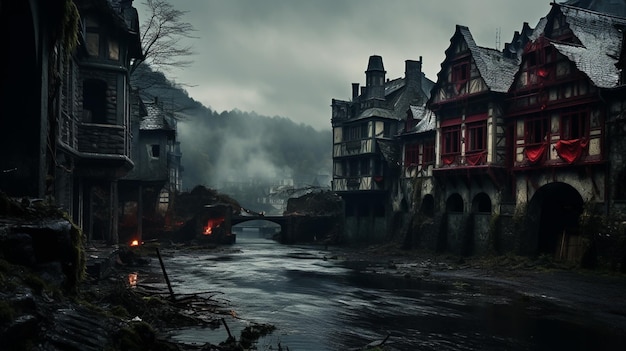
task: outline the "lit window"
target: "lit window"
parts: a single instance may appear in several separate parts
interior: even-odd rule
[[[86,35],[86,45],[87,51],[90,56],[99,56],[99,33],[89,32]]]
[[[113,40],[109,40],[108,47],[109,53],[109,59],[114,60],[119,60],[119,46],[117,41]]]

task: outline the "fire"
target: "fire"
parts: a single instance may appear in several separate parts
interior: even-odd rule
[[[136,273],[129,273],[128,276],[128,281],[129,285],[131,288],[135,288],[137,284],[138,276],[138,274]]]
[[[203,234],[206,235],[211,235],[214,228],[216,228],[220,226],[224,221],[224,217],[220,217],[218,218],[212,218],[208,219],[206,226],[204,228]]]
[[[139,246],[139,241],[135,239],[136,240],[132,240],[130,244],[130,246]]]

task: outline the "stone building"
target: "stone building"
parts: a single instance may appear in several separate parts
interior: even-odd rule
[[[117,212],[118,181],[134,167],[131,157],[129,66],[132,60],[142,55],[137,12],[129,0],[96,0],[4,1],[0,3],[1,24],[10,49],[9,62],[3,66],[2,97],[4,109],[0,129],[0,189],[11,196],[23,196],[54,199],[83,230],[89,239],[117,243]]]

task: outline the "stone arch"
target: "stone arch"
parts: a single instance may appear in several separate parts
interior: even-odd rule
[[[551,254],[560,259],[574,259],[581,254],[579,244],[579,218],[583,211],[584,200],[576,189],[567,183],[555,182],[543,186],[537,190],[529,202],[527,214],[527,228],[531,246],[530,250],[540,254]]]
[[[423,197],[422,202],[420,208],[420,213],[421,213],[429,217],[433,217],[434,216],[435,208],[435,204],[433,195],[429,194],[428,194]]]
[[[463,199],[460,194],[456,193],[450,195],[447,200],[446,203],[446,212],[450,213],[451,212],[460,213],[464,212],[464,203]]]
[[[490,198],[486,193],[482,192],[476,195],[472,201],[472,209],[471,209],[473,213],[491,213],[492,211],[492,203]]]

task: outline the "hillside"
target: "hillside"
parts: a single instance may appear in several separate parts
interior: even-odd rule
[[[133,74],[133,85],[138,87],[145,101],[153,100],[155,96],[164,103],[165,108],[175,112],[179,117],[178,134],[183,156],[183,189],[188,190],[199,184],[213,188],[223,188],[225,184],[270,182],[292,176],[296,186],[307,186],[316,182],[323,186],[327,186],[332,161],[331,152],[332,141],[330,129],[319,131],[305,124],[298,124],[285,117],[270,117],[237,110],[217,112],[212,110],[190,97],[184,88],[167,80],[163,73],[152,71],[148,65],[143,65]]]

